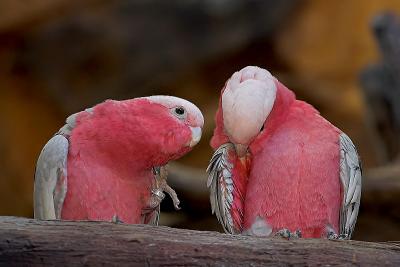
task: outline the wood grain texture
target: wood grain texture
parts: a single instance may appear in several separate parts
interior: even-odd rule
[[[12,217],[0,217],[0,266],[37,266],[41,265],[74,266],[78,265],[95,266],[101,265],[112,266],[234,266],[242,265],[249,266],[266,266],[305,265],[309,266],[322,265],[334,265],[391,266],[400,265],[400,243],[378,243],[354,241],[334,241],[313,239],[293,240],[256,238],[244,236],[233,236],[212,232],[203,232],[165,227],[159,227],[140,225],[128,225],[103,222],[81,222],[39,221],[31,219]]]

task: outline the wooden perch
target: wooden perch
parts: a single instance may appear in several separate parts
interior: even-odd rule
[[[334,241],[314,239],[286,240],[279,238],[268,239],[243,236],[234,236],[211,232],[203,232],[165,227],[157,227],[142,225],[130,225],[101,222],[39,221],[31,219],[12,217],[0,217],[0,266],[22,265],[26,266],[47,265],[62,266],[66,265],[145,266],[234,266],[241,265],[252,266],[305,265],[309,266],[320,265],[369,265],[373,266],[394,265],[400,266],[400,243],[378,243],[355,241]]]

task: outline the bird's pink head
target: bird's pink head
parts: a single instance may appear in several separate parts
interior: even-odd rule
[[[188,101],[177,97],[169,96],[150,96],[119,101],[108,100],[95,106],[88,112],[80,112],[70,137],[77,153],[85,146],[91,146],[81,151],[89,151],[93,154],[103,155],[97,159],[102,160],[104,164],[121,165],[128,161],[129,168],[140,169],[146,169],[156,166],[163,166],[171,160],[175,160],[191,150],[200,140],[204,121],[202,113],[195,105]]]
[[[266,70],[255,66],[248,66],[239,71],[234,73],[230,79],[228,80],[222,93],[221,102],[224,129],[230,141],[235,145],[236,151],[239,157],[245,156],[249,145],[258,135],[262,129],[266,120],[272,109],[275,101],[277,89],[274,81],[274,77]]]
[[[170,160],[176,159],[189,151],[200,141],[204,122],[203,116],[199,108],[189,101],[176,97],[159,95],[140,98],[135,100],[143,103],[141,106],[144,117],[147,125],[147,143],[149,143],[148,149],[154,147],[157,152],[156,159],[158,164],[164,164]]]

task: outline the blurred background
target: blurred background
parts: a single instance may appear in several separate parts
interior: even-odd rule
[[[235,0],[151,0],[147,1],[133,0],[106,1],[102,0],[73,1],[67,0],[1,0],[0,6],[0,215],[32,216],[33,175],[37,158],[43,145],[63,124],[67,116],[109,98],[122,99],[155,94],[169,94],[185,98],[197,104],[204,113],[206,123],[202,140],[196,149],[170,167],[170,183],[180,196],[182,211],[175,212],[168,197],[162,204],[161,224],[183,228],[222,231],[216,220],[211,214],[206,185],[205,170],[212,153],[208,143],[212,134],[220,90],[232,73],[247,65],[256,65],[266,68],[297,94],[298,98],[313,104],[325,117],[348,134],[357,146],[363,162],[364,174],[362,204],[354,238],[360,240],[400,240],[400,33],[400,24],[396,16],[400,11],[400,2],[396,0],[350,0],[330,1],[308,0],[255,1]]]

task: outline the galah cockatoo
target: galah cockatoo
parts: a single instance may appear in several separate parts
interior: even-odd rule
[[[282,84],[266,70],[258,67],[249,66],[233,74],[222,89],[219,106],[216,116],[216,127],[210,144],[215,151],[208,168],[208,186],[210,190],[210,198],[212,209],[226,232],[264,236],[305,237],[351,238],[359,210],[361,191],[361,166],[356,149],[349,137],[321,116],[317,110],[305,102],[296,100],[294,93]]]
[[[180,98],[169,96],[152,96],[120,101],[108,100],[91,108],[68,117],[65,125],[59,131],[44,147],[39,157],[36,168],[34,190],[34,218],[41,219],[91,220],[120,221],[133,224],[142,223],[157,224],[159,216],[159,205],[166,191],[173,199],[175,207],[178,208],[179,202],[173,189],[168,186],[165,179],[166,171],[164,167],[169,161],[176,159],[190,151],[200,140],[204,120],[201,111],[192,103]]]

